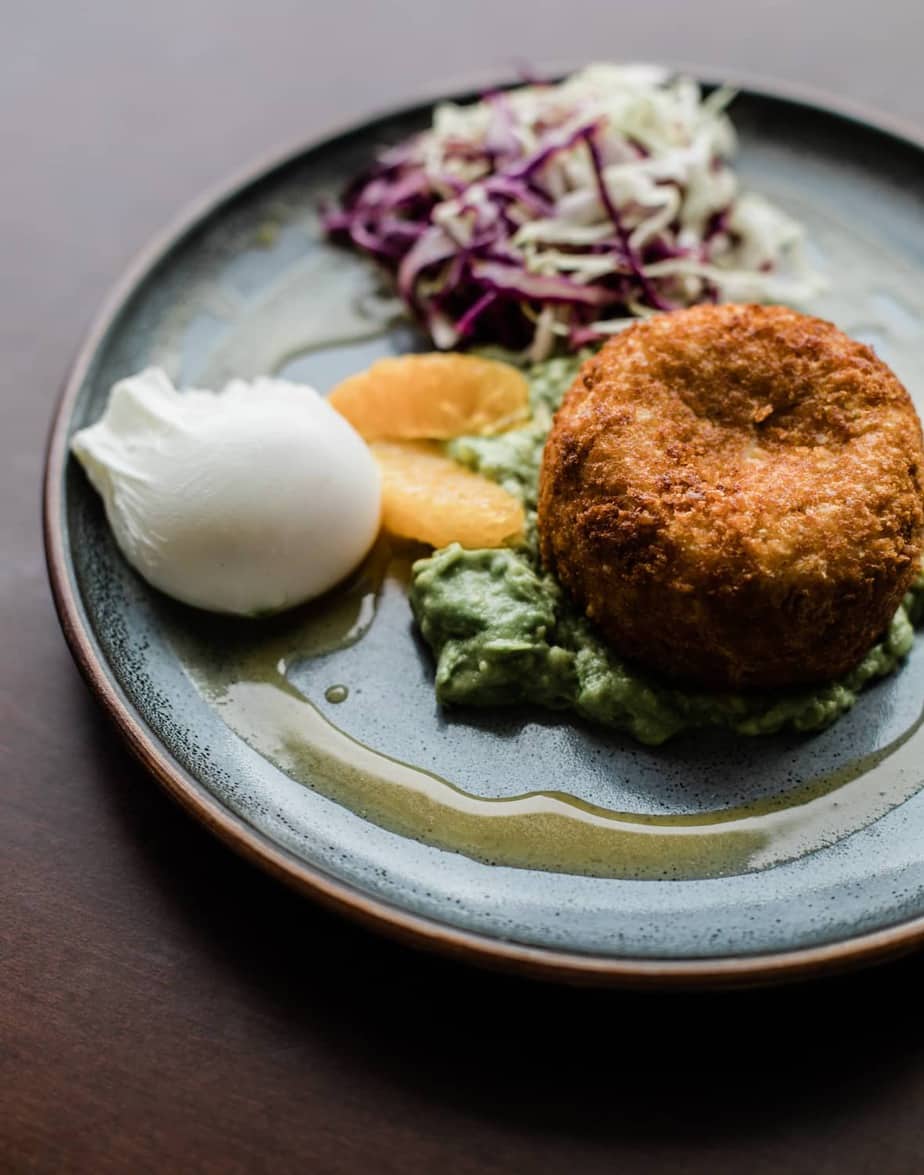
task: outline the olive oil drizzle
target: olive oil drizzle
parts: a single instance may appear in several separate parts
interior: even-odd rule
[[[635,880],[704,879],[751,872],[792,860],[859,831],[913,795],[924,781],[918,748],[908,743],[924,721],[924,714],[894,742],[836,771],[781,794],[744,805],[706,812],[668,815],[612,811],[553,788],[500,799],[477,796],[432,773],[390,757],[358,741],[333,724],[291,681],[291,670],[306,658],[329,654],[359,641],[372,623],[386,573],[401,577],[406,561],[393,561],[387,546],[380,544],[354,579],[323,602],[296,615],[262,623],[259,636],[240,637],[240,628],[201,632],[178,626],[173,641],[192,680],[232,729],[255,750],[288,775],[391,832],[495,865]],[[893,759],[886,789],[871,789],[863,776],[889,756]]]

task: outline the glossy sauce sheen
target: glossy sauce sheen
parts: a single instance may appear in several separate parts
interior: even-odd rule
[[[837,841],[884,815],[919,790],[920,780],[907,743],[924,716],[893,743],[835,773],[818,777],[780,795],[741,806],[699,813],[670,815],[625,813],[590,804],[554,787],[509,798],[487,798],[465,791],[446,780],[359,743],[335,725],[292,682],[291,669],[305,658],[328,656],[361,640],[373,623],[381,592],[405,592],[409,562],[379,546],[351,583],[309,610],[244,627],[216,619],[207,625],[173,624],[171,638],[193,682],[239,736],[285,773],[388,830],[492,864],[624,879],[701,879],[755,871],[793,859]],[[862,776],[890,755],[896,767],[887,790],[870,791]],[[335,679],[327,689],[327,701],[344,701],[344,686]]]
[[[241,739],[293,778],[390,831],[492,864],[624,879],[702,879],[757,871],[807,855],[873,823],[921,789],[919,754],[913,739],[924,714],[891,743],[831,774],[817,776],[774,796],[740,806],[690,814],[641,814],[621,812],[590,804],[555,788],[502,799],[480,797],[413,765],[397,761],[357,741],[336,726],[293,684],[291,668],[304,658],[326,656],[360,641],[372,625],[381,590],[406,593],[408,560],[392,560],[380,546],[350,584],[314,606],[251,626],[184,617],[169,625],[170,637],[191,679]],[[818,246],[823,268],[840,275],[828,294],[807,310],[835,320],[853,336],[873,342],[918,399],[924,381],[921,342],[924,308],[914,276],[901,257],[890,255],[886,266],[877,248],[851,237],[852,247],[865,252],[864,265],[838,263],[839,239],[830,222],[809,205],[799,206],[787,191],[789,208],[807,224],[809,241]],[[199,382],[269,370],[300,379],[307,375],[293,357],[348,338],[366,338],[380,333],[390,311],[386,304],[374,315],[335,319],[344,329],[343,338],[330,338],[329,314],[312,324],[319,260],[285,277],[266,304],[265,322],[242,317],[213,354]],[[359,703],[357,686],[333,671],[324,691],[328,703]],[[871,789],[864,776],[887,757],[892,768],[885,789]],[[354,288],[332,293],[330,307],[358,306]],[[887,305],[874,304],[867,274],[879,273]],[[895,307],[908,307],[906,317],[896,321]],[[279,306],[288,307],[281,330]]]

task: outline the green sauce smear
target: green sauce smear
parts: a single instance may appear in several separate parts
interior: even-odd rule
[[[917,577],[885,634],[847,676],[830,684],[806,689],[752,693],[696,691],[669,685],[618,658],[569,600],[555,578],[543,569],[538,552],[535,517],[541,456],[554,412],[586,355],[535,363],[528,371],[533,416],[528,426],[493,437],[460,437],[448,443],[446,452],[458,462],[496,481],[522,500],[527,513],[526,541],[513,549],[467,550],[455,543],[414,564],[410,598],[416,619],[437,660],[435,690],[441,705],[496,707],[530,702],[553,710],[570,710],[591,721],[630,734],[644,744],[659,745],[682,731],[707,727],[723,727],[745,735],[773,734],[788,727],[805,733],[824,729],[853,707],[864,686],[895,671],[913,646],[915,626],[924,622],[924,572]]]

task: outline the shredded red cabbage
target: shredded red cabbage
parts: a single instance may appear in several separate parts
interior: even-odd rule
[[[728,161],[734,149],[733,129],[722,109],[730,94],[703,99],[696,84],[647,67],[596,66],[558,85],[532,85],[510,91],[493,91],[471,107],[438,106],[431,129],[384,151],[343,193],[338,207],[324,216],[326,232],[368,254],[396,276],[399,294],[441,348],[486,340],[541,357],[558,344],[574,349],[612,334],[633,317],[746,292],[756,298],[773,292],[778,261],[798,243],[799,227],[765,202],[741,195]]]

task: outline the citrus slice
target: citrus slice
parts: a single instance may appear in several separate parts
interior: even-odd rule
[[[367,441],[413,439],[446,439],[465,434],[489,434],[504,430],[526,419],[529,410],[527,381],[521,372],[507,363],[459,353],[432,353],[382,359],[340,383],[330,395],[329,401]]]
[[[394,536],[424,542],[438,549],[454,541],[468,548],[497,547],[523,534],[524,512],[521,503],[499,485],[462,467],[444,455],[440,446],[431,442],[373,442],[371,449],[379,464],[383,480],[383,528]]]

